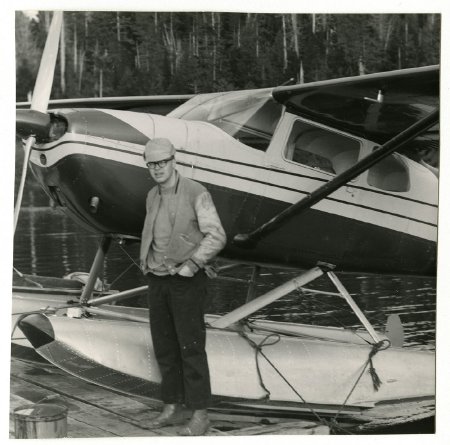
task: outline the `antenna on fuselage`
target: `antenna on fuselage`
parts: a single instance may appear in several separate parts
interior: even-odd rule
[[[292,77],[286,81],[279,86],[283,86],[294,85],[296,82],[294,77]]]

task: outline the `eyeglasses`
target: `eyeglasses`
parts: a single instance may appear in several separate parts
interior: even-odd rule
[[[170,156],[172,157],[166,159],[155,162],[147,162],[146,164],[148,168],[153,169],[155,169],[157,165],[159,167],[157,168],[162,168],[166,166],[168,162],[174,159],[174,156]]]

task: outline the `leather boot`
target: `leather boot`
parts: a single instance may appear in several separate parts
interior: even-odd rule
[[[185,436],[200,436],[205,434],[210,427],[210,423],[206,409],[202,410],[194,410],[193,414],[191,418],[188,423],[183,426],[178,432],[178,435]]]
[[[164,404],[163,409],[160,414],[150,421],[147,425],[150,428],[156,428],[161,427],[178,424],[184,421],[183,409],[181,405],[177,404]]]

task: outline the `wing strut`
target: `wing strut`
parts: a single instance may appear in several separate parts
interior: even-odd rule
[[[439,122],[439,110],[437,109],[387,142],[344,172],[337,176],[302,199],[284,210],[252,232],[247,234],[238,234],[234,237],[234,241],[238,246],[250,248],[254,247],[258,242],[269,234],[277,229],[291,217],[298,214],[312,206],[328,196],[339,188],[365,171],[434,125]]]

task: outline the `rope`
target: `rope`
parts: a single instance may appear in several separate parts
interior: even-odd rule
[[[279,342],[281,338],[279,334],[270,334],[265,337],[258,345],[252,340],[243,332],[238,333],[245,339],[246,339],[251,346],[255,348],[256,357],[258,357],[258,353],[262,355],[265,359],[278,374],[293,391],[300,399],[306,406],[307,404],[306,400],[302,396],[292,385],[264,353],[261,349],[265,346],[269,346],[274,345]],[[261,385],[266,392],[266,399],[271,394],[264,385],[258,359],[256,361],[257,366],[257,370]],[[315,411],[314,409],[309,406],[307,407],[317,419],[322,423],[326,423]],[[270,343],[266,343],[267,340],[272,337],[276,337],[276,341]]]
[[[239,334],[241,336],[253,347],[255,351],[255,355],[256,367],[260,385],[262,387],[266,394],[262,399],[268,400],[271,394],[265,385],[262,376],[260,368],[259,359],[259,353],[266,358],[262,351],[262,346],[273,345],[280,341],[280,336],[277,334],[269,334],[262,340],[260,344],[256,343],[252,340],[242,331],[240,331]],[[264,342],[271,337],[277,337],[276,341],[270,344]]]
[[[119,237],[114,238],[114,239],[117,243],[117,244],[121,250],[125,253],[134,265],[140,269],[140,264],[137,262],[136,262],[134,258],[132,258],[130,254],[126,251],[122,245],[121,240]]]
[[[114,284],[117,281],[130,269],[135,265],[132,263],[121,273],[109,284],[109,288],[111,288]]]
[[[274,345],[279,342],[281,338],[279,334],[271,334],[267,336],[258,344],[252,341],[244,332],[240,332],[240,335],[248,341],[250,345],[255,346],[256,356],[260,353],[270,365],[300,399],[317,419],[319,423],[329,427],[331,431],[340,431],[347,434],[354,434],[334,422],[330,422],[323,418],[319,416],[315,410],[311,407],[297,390],[293,386],[279,370],[262,351],[262,346],[269,346]],[[270,393],[265,386],[262,380],[262,376],[259,367],[259,363],[257,359],[257,370],[261,385],[266,392],[268,397]],[[269,343],[266,342],[271,337],[276,337],[276,341]]]
[[[310,406],[299,392],[270,360],[264,353],[262,349],[265,346],[269,346],[277,344],[281,339],[280,334],[269,334],[258,344],[249,338],[246,333],[242,331],[238,334],[245,339],[255,350],[256,363],[258,376],[261,386],[266,393],[265,399],[269,398],[270,392],[264,384],[257,355],[261,354],[264,358],[283,380],[307,407],[320,423],[329,426],[332,431],[339,430],[348,434],[354,434],[337,425],[337,419],[356,388],[368,366],[374,388],[376,392],[382,383],[373,365],[373,357],[381,350],[387,349],[390,345],[389,340],[384,340],[372,345],[372,348],[360,374],[356,380],[349,393],[331,421],[328,421],[320,417],[314,409]],[[276,340],[269,343],[266,341],[275,336]],[[251,327],[246,322],[246,326],[252,331]]]
[[[125,268],[125,270],[118,275],[109,285],[110,290],[116,281],[117,281],[131,269],[134,265],[140,270],[140,264],[127,252],[123,246],[119,237],[115,237],[112,239],[114,239],[119,247],[126,255],[130,260],[131,264]]]
[[[368,358],[360,374],[356,380],[352,388],[334,417],[334,420],[336,420],[342,411],[342,409],[346,406],[347,402],[353,393],[357,385],[361,379],[364,373],[368,366],[370,366],[369,372],[372,378],[372,382],[375,390],[377,392],[382,382],[379,378],[373,365],[372,359],[376,353],[381,350],[387,349],[390,345],[390,341],[385,339],[373,345]],[[383,346],[386,342],[387,344],[384,348]]]
[[[13,271],[21,278],[22,278],[27,282],[31,283],[39,287],[40,288],[44,288],[44,286],[40,283],[34,281],[24,276],[24,274],[19,271],[19,270],[14,267],[13,266]]]

